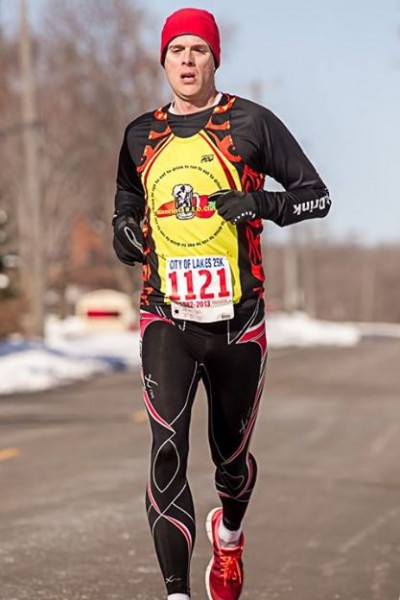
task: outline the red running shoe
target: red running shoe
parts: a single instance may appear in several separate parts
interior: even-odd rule
[[[206,522],[206,530],[214,551],[213,556],[207,568],[205,580],[209,600],[237,600],[240,596],[243,584],[243,570],[242,557],[244,542],[244,536],[242,532],[237,546],[230,548],[221,547],[218,534],[219,525],[222,517],[222,508],[215,508],[208,514]]]

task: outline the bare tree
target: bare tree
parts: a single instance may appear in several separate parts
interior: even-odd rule
[[[50,262],[68,261],[68,238],[71,226],[77,216],[84,214],[95,220],[110,221],[118,150],[121,143],[124,125],[161,99],[161,83],[156,53],[146,47],[147,16],[129,0],[105,1],[88,0],[84,3],[73,0],[67,3],[52,0],[47,6],[45,25],[40,42],[39,76],[41,83],[41,104],[46,134],[45,154],[46,158],[45,178],[46,190],[46,221],[51,225],[47,242],[47,252]]]

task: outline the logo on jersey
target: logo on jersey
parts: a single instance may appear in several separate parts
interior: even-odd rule
[[[206,154],[201,157],[201,162],[203,163],[208,162],[212,162],[214,159],[214,154]]]
[[[173,187],[172,194],[174,199],[160,206],[155,215],[160,218],[174,216],[180,220],[187,220],[195,217],[206,218],[210,218],[215,212],[215,204],[209,202],[209,196],[196,193],[190,184],[178,184]]]
[[[324,211],[326,207],[330,207],[331,201],[329,195],[325,195],[318,199],[300,203],[294,204],[293,208],[294,215],[299,216],[306,212],[313,213],[314,210]]]

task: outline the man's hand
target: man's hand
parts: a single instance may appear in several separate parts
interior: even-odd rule
[[[210,199],[215,201],[216,208],[220,216],[234,225],[237,225],[249,220],[253,220],[259,216],[257,208],[256,200],[251,193],[247,193],[240,191],[231,190],[214,193],[210,198]]]
[[[113,218],[112,223],[114,231],[113,246],[119,260],[125,264],[130,265],[144,262],[143,249],[143,235],[140,226],[134,218],[129,215],[116,213]]]

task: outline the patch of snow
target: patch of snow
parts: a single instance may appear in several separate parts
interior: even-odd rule
[[[112,365],[95,359],[88,359],[83,361],[79,359],[50,353],[45,349],[28,349],[28,350],[9,354],[0,358],[0,394],[6,394],[29,391],[40,391],[78,380],[84,379],[99,373],[103,373],[112,370]]]
[[[362,337],[359,328],[354,324],[344,324],[312,319],[303,312],[296,312],[292,314],[280,313],[274,313],[267,317],[267,336],[270,347],[280,347],[295,346],[299,347],[322,346],[340,346],[345,347],[357,345]]]

